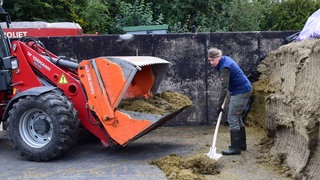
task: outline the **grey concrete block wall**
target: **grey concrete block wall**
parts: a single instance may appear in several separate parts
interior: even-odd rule
[[[189,96],[193,100],[193,105],[178,115],[165,125],[195,125],[214,124],[218,116],[215,111],[217,107],[217,103],[220,87],[220,83],[214,71],[214,68],[208,63],[206,55],[208,47],[217,47],[223,50],[224,55],[228,55],[238,62],[240,66],[252,82],[256,80],[257,76],[256,67],[267,54],[269,52],[278,48],[283,45],[286,37],[297,31],[280,32],[266,32],[212,33],[180,34],[152,35],[136,35],[132,38],[128,40],[121,40],[118,35],[71,37],[39,38],[45,45],[47,49],[57,55],[62,55],[78,59],[79,61],[101,56],[124,56],[147,55],[159,57],[170,61],[172,64],[160,86],[159,91],[171,90],[180,92]],[[223,116],[224,121],[227,116]]]

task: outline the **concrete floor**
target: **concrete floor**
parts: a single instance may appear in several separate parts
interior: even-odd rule
[[[197,127],[161,127],[135,141],[123,148],[115,150],[103,147],[100,142],[84,143],[78,143],[71,151],[60,158],[49,162],[29,162],[22,158],[17,152],[12,149],[12,145],[8,138],[8,131],[0,131],[0,169],[1,179],[30,179],[34,180],[41,179],[88,179],[107,179],[120,180],[125,179],[136,180],[146,179],[150,180],[155,179],[166,179],[164,173],[157,167],[149,164],[149,162],[173,153],[184,156],[208,152],[212,142],[213,132],[213,128],[206,126],[201,126]],[[254,142],[260,137],[255,134],[252,134],[249,128],[249,134],[253,135],[248,138],[249,142],[248,149],[239,156],[229,157],[224,156],[218,160],[218,165],[222,168],[220,174],[213,176],[206,176],[206,179],[249,179],[259,177],[259,179],[287,179],[276,173],[270,167],[256,166],[254,157],[250,151],[256,150]],[[228,145],[228,129],[225,127],[221,127],[218,134],[217,148],[219,152]]]

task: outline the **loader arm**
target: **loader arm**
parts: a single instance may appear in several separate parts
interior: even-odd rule
[[[20,41],[13,41],[12,44],[13,48],[11,54],[16,57],[19,61],[19,69],[13,73],[13,84],[12,84],[14,95],[21,92],[30,90],[35,87],[48,86],[52,86],[59,87],[64,93],[73,103],[79,114],[79,118],[83,126],[89,131],[101,140],[104,145],[110,145],[107,134],[104,129],[94,123],[96,122],[94,115],[90,111],[87,106],[87,101],[86,94],[80,81],[78,75],[74,73],[74,71],[64,67],[59,66],[50,61],[49,59],[60,59],[50,52],[46,51],[41,47],[36,46],[32,43],[27,43]],[[48,56],[50,57],[48,60]]]

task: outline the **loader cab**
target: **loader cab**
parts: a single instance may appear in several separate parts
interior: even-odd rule
[[[0,91],[6,91],[11,90],[10,86],[12,79],[12,70],[17,69],[18,67],[18,62],[17,58],[10,55],[10,50],[11,44],[8,38],[4,33],[1,27],[0,28]],[[10,15],[2,8],[3,0],[0,0],[0,20],[6,22],[8,29],[11,22]]]
[[[10,41],[7,36],[5,36],[1,27],[0,28],[0,40],[1,38],[0,43],[0,57],[3,58],[10,56]]]
[[[0,57],[2,58],[10,56],[10,42],[7,36],[6,37],[1,27],[0,28]],[[3,3],[3,0],[0,0],[0,21],[3,22],[3,21],[6,22],[7,28],[11,27],[10,26],[11,20],[10,15],[6,12],[5,11],[2,7]]]

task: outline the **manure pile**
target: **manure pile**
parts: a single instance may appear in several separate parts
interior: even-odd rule
[[[273,143],[268,151],[271,158],[281,157],[280,162],[289,167],[294,178],[297,179],[317,179],[320,175],[320,157],[319,138],[320,96],[319,98],[320,90],[320,39],[310,39],[304,41],[287,44],[272,52],[259,64],[258,70],[261,74],[259,80],[253,84],[253,91],[254,101],[251,107],[251,111],[248,115],[248,121],[252,123],[256,119],[256,124],[267,129],[268,136]]]
[[[205,179],[204,175],[213,175],[219,173],[216,169],[216,161],[212,159],[211,159],[205,155],[198,155],[187,157],[181,157],[175,154],[171,154],[169,155],[153,161],[150,164],[158,166],[165,174],[168,179],[171,180],[200,180]]]
[[[177,110],[183,107],[192,105],[192,102],[189,97],[180,93],[176,92],[169,91],[165,91],[165,92],[160,93],[153,96],[147,99],[143,97],[142,97],[127,99],[122,100],[118,108],[121,109],[129,111],[133,111],[137,112],[155,114],[160,115]]]

